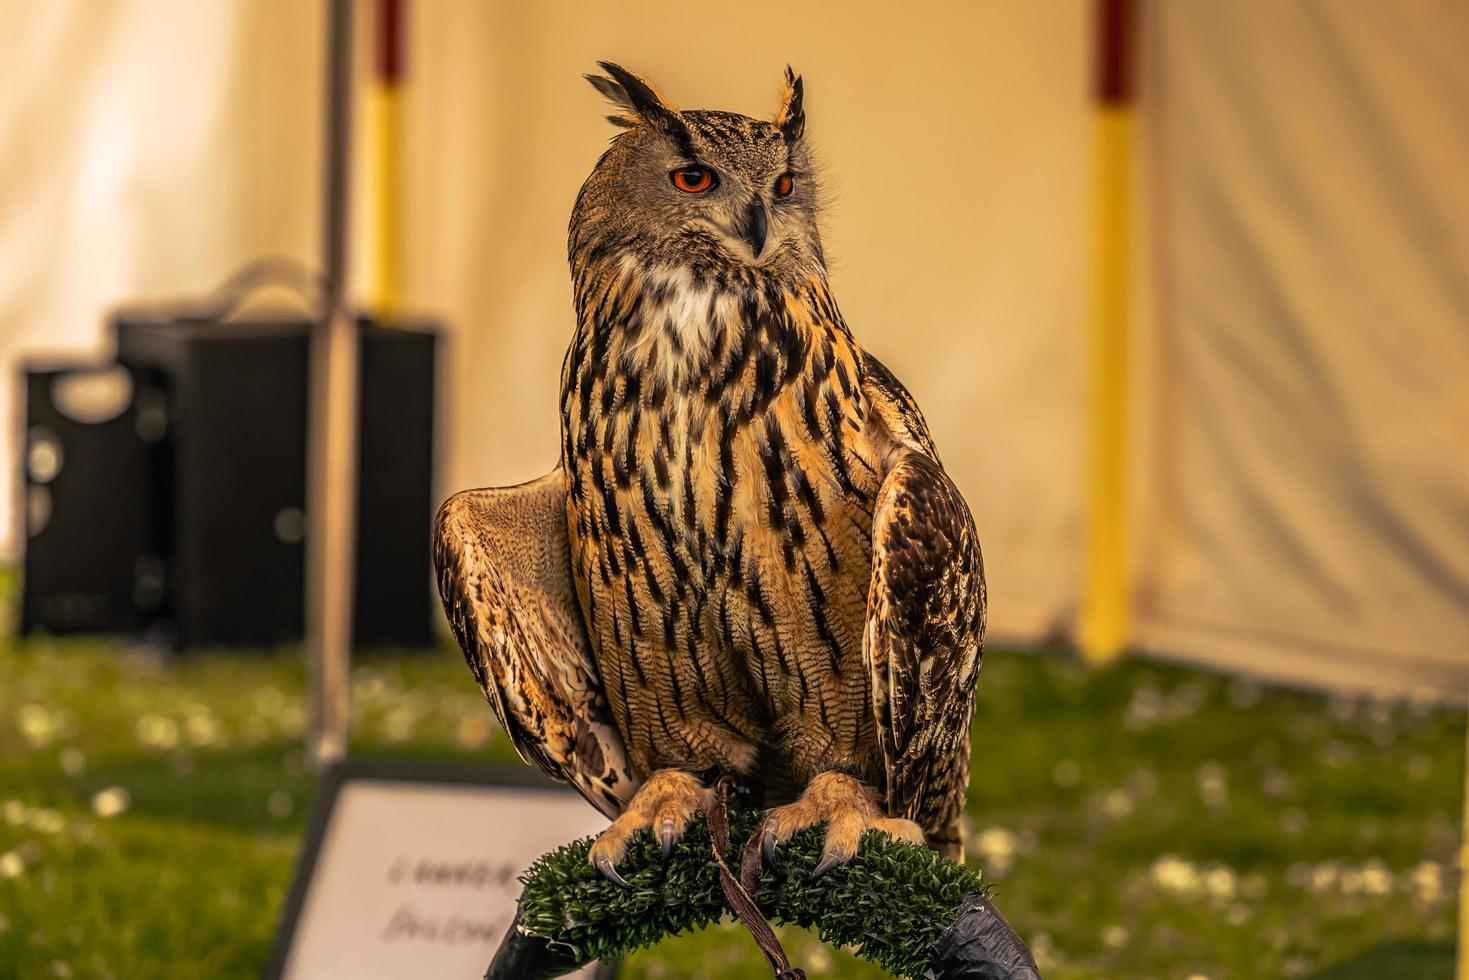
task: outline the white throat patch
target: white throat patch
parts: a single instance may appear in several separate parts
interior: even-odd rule
[[[680,267],[657,266],[642,270],[640,277],[644,284],[643,329],[628,351],[644,369],[657,374],[672,388],[680,387],[694,368],[706,362],[720,332],[732,326],[735,311],[733,298],[724,290],[717,293],[711,285],[695,285],[688,270]],[[636,265],[625,260],[625,273]]]

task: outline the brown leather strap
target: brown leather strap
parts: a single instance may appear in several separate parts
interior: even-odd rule
[[[729,845],[728,801],[734,792],[734,781],[726,774],[716,782],[714,803],[707,816],[715,860],[718,864],[721,886],[736,916],[752,935],[771,967],[777,980],[805,980],[804,971],[792,967],[774,931],[751,896],[753,889],[753,876],[749,887],[733,874],[725,860],[724,853]],[[759,835],[755,834],[747,844],[745,854],[749,856],[750,846],[759,847]]]

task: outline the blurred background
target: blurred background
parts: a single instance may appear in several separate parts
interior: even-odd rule
[[[990,581],[990,640],[979,693],[969,852],[1050,977],[1453,977],[1469,628],[1469,14],[1459,2],[1014,3],[667,5],[421,1],[401,4],[401,57],[385,79],[375,38],[379,3],[357,4],[346,297],[375,324],[361,336],[357,583],[387,619],[356,623],[360,649],[350,676],[352,753],[509,763],[513,758],[433,607],[426,543],[431,508],[452,490],[532,479],[556,461],[558,369],[574,324],[564,234],[575,193],[613,132],[583,74],[604,58],[642,72],[683,105],[770,114],[788,61],[805,77],[808,129],[823,166],[832,285],[855,335],[913,391],[978,522]],[[319,319],[328,117],[326,4],[265,0],[0,2],[0,457],[0,522],[15,611],[0,666],[0,976],[254,976],[264,964],[312,793],[310,677],[301,646],[308,475],[306,333]],[[631,959],[630,976],[755,976],[761,959],[742,934],[718,928]],[[126,381],[110,415],[84,393],[69,410],[58,377],[106,374],[115,358]],[[791,938],[811,975],[877,976],[847,955]],[[130,448],[85,448],[112,424]],[[266,255],[285,258],[226,287],[232,275]]]

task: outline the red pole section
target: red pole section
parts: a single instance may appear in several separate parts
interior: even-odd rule
[[[388,86],[396,86],[401,79],[403,67],[404,0],[375,0],[373,43],[373,78],[375,82]]]
[[[1096,0],[1095,96],[1099,104],[1117,106],[1131,102],[1134,90],[1133,77],[1135,18],[1135,0]]]

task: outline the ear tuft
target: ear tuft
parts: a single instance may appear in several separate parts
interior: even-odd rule
[[[610,78],[589,73],[583,76],[607,101],[621,108],[628,109],[633,109],[633,105],[631,100],[624,89]]]
[[[792,68],[788,65],[785,71],[785,81],[779,109],[773,121],[788,143],[792,143],[801,138],[804,131],[805,119],[803,100],[803,78],[795,74]]]
[[[614,63],[604,61],[598,63],[608,77],[590,75],[584,76],[609,101],[621,108],[630,110],[630,114],[608,117],[616,124],[631,127],[639,121],[662,129],[683,140],[687,141],[687,131],[674,105],[660,94],[651,83],[640,76]]]

